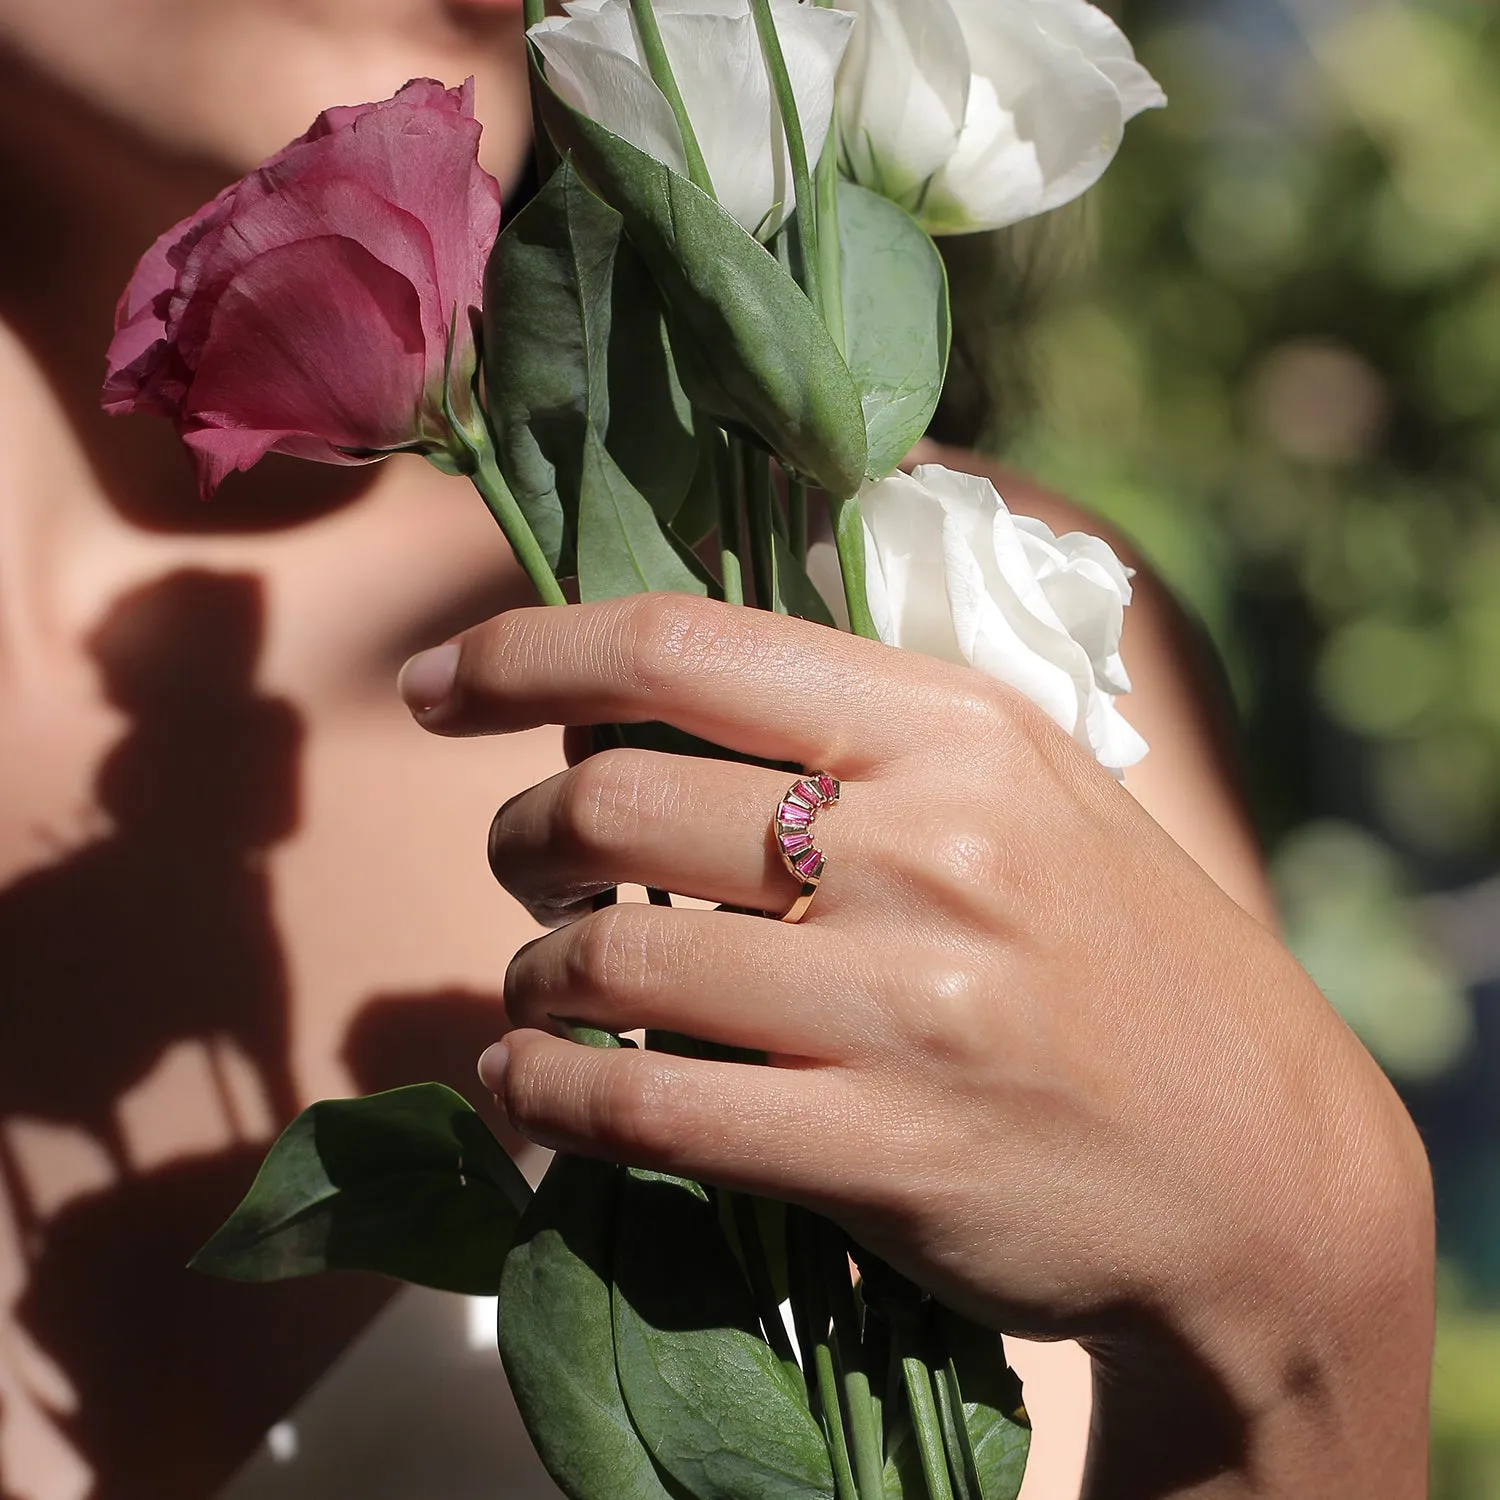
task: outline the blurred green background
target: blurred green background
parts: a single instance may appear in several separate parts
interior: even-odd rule
[[[1126,0],[1110,5],[1171,98],[1171,108],[1133,122],[1117,165],[1084,204],[1024,231],[1002,286],[1016,338],[997,355],[1007,383],[995,448],[1120,523],[1199,614],[1220,648],[1246,728],[1246,767],[1295,950],[1399,1085],[1425,1135],[1436,1175],[1443,1274],[1435,1394],[1434,1495],[1440,1500],[1500,1498],[1500,557],[1500,17],[1490,5],[1386,0]]]

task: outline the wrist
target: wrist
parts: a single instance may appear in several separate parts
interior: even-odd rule
[[[1383,1080],[1375,1079],[1367,1111],[1339,1114],[1336,1141],[1304,1141],[1303,1165],[1278,1182],[1278,1192],[1216,1266],[1208,1255],[1153,1305],[1119,1312],[1085,1340],[1095,1366],[1095,1405],[1085,1497],[1093,1500],[1153,1500],[1159,1496],[1191,1496],[1198,1500],[1317,1495],[1326,1500],[1413,1500],[1426,1494],[1428,1389],[1433,1325],[1433,1209],[1426,1159],[1409,1120]]]

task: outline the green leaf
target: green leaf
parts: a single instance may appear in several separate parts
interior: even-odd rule
[[[875,480],[892,473],[927,429],[942,391],[952,339],[946,268],[932,240],[908,214],[887,199],[851,183],[841,182],[838,193],[846,356],[860,395],[868,437],[867,476]]]
[[[718,526],[720,515],[720,484],[725,462],[723,451],[726,439],[721,428],[705,421],[700,428],[694,472],[687,493],[671,524],[674,534],[688,547],[697,547]]]
[[[553,137],[567,143],[601,196],[625,217],[627,233],[655,279],[667,308],[680,375],[696,405],[751,429],[790,468],[840,497],[855,493],[866,471],[867,447],[859,393],[833,341],[811,303],[771,255],[708,195],[668,168],[566,105],[543,87],[542,106]]]
[[[243,1202],[192,1261],[192,1268],[236,1280],[271,1281],[335,1270],[366,1270],[441,1289],[488,1296],[497,1290],[503,1260],[532,1191],[501,1146],[465,1099],[433,1082],[363,1098],[317,1102],[291,1123],[272,1147]]]
[[[616,256],[612,294],[612,326],[609,347],[609,418],[605,444],[629,482],[645,497],[663,525],[670,523],[683,507],[700,460],[694,413],[677,373],[664,310],[653,279],[629,241],[622,241]]]
[[[609,361],[615,262],[622,235],[622,218],[587,188],[570,161],[565,159],[549,181],[499,236],[486,268],[484,292],[484,343],[486,399],[501,471],[554,570],[565,563],[579,502],[586,435],[592,429],[602,433],[609,427]]]
[[[1022,1398],[1021,1382],[1008,1365],[1000,1335],[934,1303],[941,1338],[948,1355],[947,1371],[934,1372],[961,1392],[965,1424],[975,1463],[982,1500],[1012,1500],[1018,1494],[1026,1466],[1031,1434]]]
[[[521,1225],[500,1281],[498,1326],[500,1352],[523,1420],[547,1471],[570,1500],[676,1500],[629,1419],[616,1368],[611,1288],[623,1169],[607,1163],[560,1156],[555,1159]]]
[[[623,1191],[615,1267],[615,1343],[620,1382],[633,1423],[660,1466],[696,1500],[832,1500],[833,1477],[823,1435],[760,1334],[753,1299],[706,1197],[697,1185],[634,1170],[627,1174]]]
[[[581,601],[590,602],[657,590],[707,595],[708,589],[703,577],[679,555],[648,502],[624,475],[597,434],[590,428],[585,437],[578,517],[578,575]]]

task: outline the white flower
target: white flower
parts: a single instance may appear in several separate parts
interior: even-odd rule
[[[1099,180],[1120,146],[1125,123],[1143,110],[1165,104],[1164,95],[1113,21],[1083,0],[843,0],[860,18],[839,78],[839,108],[845,161],[854,180],[903,204],[935,234],[999,228],[1050,210],[1075,198]]]
[[[720,204],[749,231],[768,238],[796,207],[789,156],[770,78],[747,0],[653,0],[665,50]],[[544,56],[551,85],[568,104],[683,175],[688,172],[682,137],[668,101],[653,82],[639,46],[628,0],[569,0],[565,17],[548,17],[527,33]],[[820,155],[832,118],[835,78],[855,20],[850,14],[792,0],[772,0],[777,29],[811,162]]]
[[[1117,776],[1144,756],[1148,746],[1116,709],[1115,698],[1131,689],[1119,652],[1124,607],[1131,601],[1130,573],[1103,540],[1078,531],[1058,537],[1039,520],[1012,515],[989,480],[930,464],[865,486],[861,494],[867,554],[867,598],[880,638],[888,644],[976,667],[1026,695]]]

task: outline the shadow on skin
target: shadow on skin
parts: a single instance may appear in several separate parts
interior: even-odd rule
[[[362,1093],[378,1092],[412,1083],[431,1081],[442,1082],[469,1100],[513,1156],[533,1148],[513,1129],[477,1077],[477,1061],[481,1053],[509,1029],[500,995],[455,988],[424,994],[378,996],[367,1002],[350,1028],[343,1049],[343,1060]]]
[[[253,684],[264,620],[260,584],[250,576],[182,570],[118,599],[87,642],[109,700],[132,721],[99,770],[96,791],[112,830],[0,891],[0,1109],[88,1135],[110,1156],[114,1181],[46,1216],[30,1198],[17,1163],[0,1156],[31,1264],[17,1316],[34,1341],[61,1367],[79,1399],[76,1412],[58,1421],[97,1479],[96,1500],[136,1494],[202,1500],[239,1462],[384,1301],[391,1288],[371,1280],[242,1287],[187,1273],[185,1262],[243,1195],[265,1150],[265,1127],[280,1128],[298,1107],[290,1073],[288,982],[272,911],[266,854],[296,829],[302,721],[289,703],[259,694]],[[221,1145],[161,1151],[143,1165],[120,1128],[119,1101],[183,1044],[199,1044],[226,1127]],[[225,1051],[240,1060],[238,1081],[223,1071]]]

